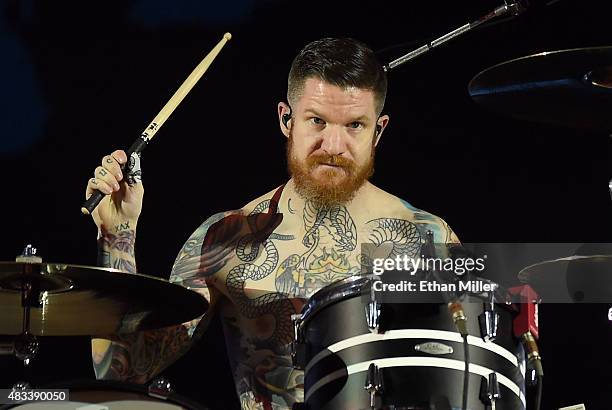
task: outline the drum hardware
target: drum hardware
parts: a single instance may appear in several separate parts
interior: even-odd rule
[[[169,379],[163,376],[161,376],[156,378],[149,384],[148,389],[148,394],[149,396],[165,400],[167,400],[170,395],[174,392],[172,385],[169,380]]]
[[[501,397],[500,387],[497,378],[497,374],[494,372],[488,375],[488,377],[483,377],[482,379],[480,391],[480,398],[483,403],[490,406],[490,410],[496,410],[496,403]]]
[[[379,329],[380,320],[381,312],[381,303],[380,303],[373,300],[368,302],[365,308],[366,324],[367,322],[368,327],[372,333],[378,333]]]
[[[41,257],[36,255],[37,251],[36,247],[35,249],[31,244],[27,244],[20,256],[19,254],[16,258],[16,262],[33,263],[39,263],[43,262]]]
[[[499,6],[487,14],[476,20],[468,23],[441,36],[394,60],[383,66],[383,69],[388,72],[398,66],[414,59],[451,40],[460,36],[490,21],[504,16],[515,17],[525,12],[529,3],[525,0],[509,1],[505,0],[503,5]]]
[[[422,352],[434,355],[442,355],[451,354],[455,351],[452,347],[442,343],[434,342],[428,342],[415,345],[414,348],[415,351]]]
[[[366,304],[365,309],[366,322],[369,328],[372,333],[378,333],[379,331],[380,320],[381,312],[381,303],[377,302],[374,288],[373,285],[370,289],[370,301]]]
[[[370,408],[373,410],[381,408],[380,397],[384,390],[384,381],[382,371],[375,363],[371,363],[368,368],[365,381],[364,388],[370,395]]]
[[[479,316],[478,319],[480,327],[481,336],[486,342],[490,342],[494,341],[497,336],[498,327],[499,323],[499,314],[495,310],[495,299],[494,294],[495,293],[491,292],[489,300],[485,303],[483,305],[485,309]]]
[[[290,352],[292,360],[292,364],[295,368],[303,370],[305,361],[305,346],[304,341],[300,330],[302,314],[291,314],[291,320],[293,325],[294,333],[294,338],[290,345]]]
[[[15,337],[13,344],[13,352],[17,359],[21,360],[25,367],[29,366],[31,361],[35,358],[39,350],[39,343],[36,337],[30,333],[30,318],[31,308],[40,308],[44,300],[40,287],[40,283],[36,280],[32,280],[32,276],[40,275],[40,263],[42,263],[42,258],[36,254],[38,250],[29,243],[24,249],[21,255],[16,257],[16,262],[23,263],[23,274],[14,280],[4,283],[0,288],[3,288],[21,293],[22,323],[21,334]]]
[[[22,333],[14,338],[12,345],[12,352],[16,358],[22,361],[25,368],[29,367],[30,363],[36,356],[39,351],[39,343],[36,337],[30,334],[30,306],[40,307],[39,289],[35,288],[29,280],[25,279],[22,283],[21,291],[22,293],[21,304],[23,308],[23,322]],[[42,262],[42,258],[36,255],[37,249],[30,244],[27,244],[21,255],[16,257],[16,261],[28,264],[37,264]],[[12,391],[21,391],[31,389],[31,384],[21,379],[12,386]],[[13,283],[12,290],[18,290]],[[27,268],[24,273],[30,272]],[[33,299],[33,295],[38,296]]]

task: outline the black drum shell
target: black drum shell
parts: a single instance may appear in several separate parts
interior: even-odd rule
[[[318,300],[315,294],[306,309],[299,327],[299,349],[304,358],[306,406],[310,409],[369,409],[370,395],[364,388],[366,372],[362,370],[347,376],[347,371],[358,364],[381,359],[392,362],[408,361],[411,365],[397,365],[381,368],[385,386],[381,398],[383,406],[428,409],[432,401],[446,398],[452,407],[461,407],[463,380],[463,344],[445,304],[394,303],[381,305],[380,340],[371,341],[376,338],[367,326],[365,312],[367,299],[355,284],[344,283],[323,291]],[[478,316],[485,310],[485,304],[477,297],[470,297],[471,302],[464,302],[463,307],[468,319],[471,364],[487,368],[517,385],[524,400],[525,394],[524,370],[525,354],[519,340],[513,336],[512,323],[515,312],[506,304],[495,304],[495,310],[499,315],[499,325],[495,344],[506,350],[505,355],[517,358],[514,363],[499,354],[500,348],[491,351],[491,342],[487,345],[481,338]],[[525,409],[523,401],[504,384],[500,383],[501,398],[496,402],[496,408],[502,410]],[[471,372],[468,407],[473,410],[486,408],[479,396],[484,377]],[[427,342],[441,343],[454,349],[451,354],[437,355],[415,350],[415,346]],[[371,340],[332,352],[327,349],[339,342],[348,343],[359,335]],[[448,358],[456,368],[434,367],[446,363]],[[383,335],[395,335],[399,338],[384,339]],[[409,337],[402,337],[401,333],[411,333]],[[421,366],[411,362],[425,362]],[[425,337],[417,337],[420,331]]]

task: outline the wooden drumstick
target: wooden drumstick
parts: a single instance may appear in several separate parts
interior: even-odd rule
[[[196,67],[151,122],[136,141],[132,145],[127,152],[128,164],[132,153],[140,154],[145,148],[165,122],[210,66],[223,47],[233,36],[229,33],[225,33],[219,42],[204,58]],[[105,195],[97,189],[84,203],[81,209],[82,213],[88,215],[92,212]],[[127,163],[123,165],[122,171],[126,174]]]

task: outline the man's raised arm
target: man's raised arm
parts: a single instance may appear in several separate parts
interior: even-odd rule
[[[129,161],[125,152],[118,150],[102,158],[101,165],[95,169],[93,178],[88,181],[85,197],[89,198],[96,189],[106,195],[92,213],[93,220],[98,228],[99,262],[101,266],[114,268],[130,273],[136,273],[135,250],[136,227],[141,210],[144,191],[141,179],[139,159],[135,157],[130,163],[130,168],[126,176],[120,168]],[[143,383],[152,378],[177,359],[190,348],[196,329],[203,329],[206,323],[199,318],[191,322],[151,331],[124,334],[92,339],[92,357],[97,378]],[[203,246],[209,227],[226,215],[218,214],[208,220],[194,232],[178,255],[171,277],[172,282],[184,284],[194,283],[193,289],[211,300],[210,314],[214,310],[215,297],[209,293],[205,283],[205,278],[212,275],[222,266],[227,250],[213,245]],[[206,264],[207,260],[215,261],[211,264]]]

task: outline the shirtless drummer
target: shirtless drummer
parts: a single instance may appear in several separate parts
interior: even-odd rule
[[[171,282],[186,286],[205,296],[210,302],[209,311],[201,318],[182,325],[151,331],[93,340],[92,353],[97,378],[145,383],[180,357],[202,336],[212,315],[221,315],[236,388],[242,409],[290,409],[293,403],[303,401],[303,373],[292,367],[289,345],[293,338],[291,315],[300,312],[303,304],[314,292],[331,283],[361,272],[360,244],[385,242],[404,248],[419,245],[427,230],[432,230],[438,242],[457,242],[456,237],[443,220],[419,209],[371,184],[368,180],[373,172],[375,149],[390,119],[382,114],[388,82],[382,66],[369,48],[355,40],[326,38],[308,44],[293,61],[288,80],[287,102],[278,103],[278,115],[281,132],[288,138],[287,158],[291,179],[284,185],[253,200],[239,209],[216,214],[207,219],[189,238],[177,256],[170,278]],[[138,175],[122,175],[120,168],[127,160],[125,152],[117,150],[104,158],[87,185],[86,197],[96,189],[108,194],[92,214],[98,229],[102,265],[136,273],[134,250],[137,222],[142,207],[143,187]]]

